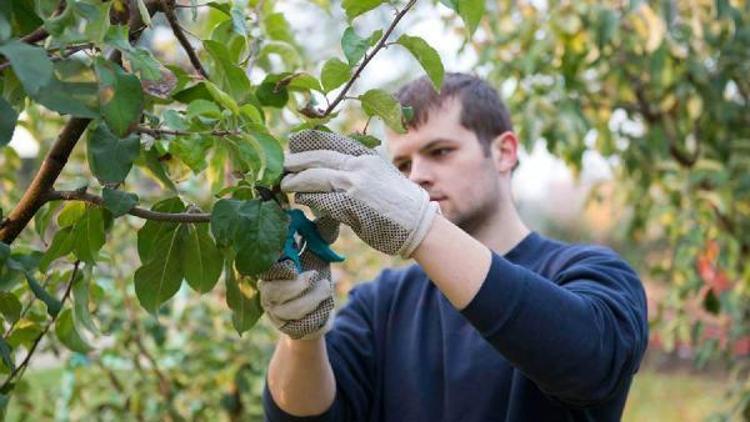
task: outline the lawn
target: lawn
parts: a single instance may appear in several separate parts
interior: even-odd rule
[[[658,373],[648,369],[637,374],[631,389],[622,421],[661,421],[665,422],[672,421],[687,422],[702,421],[712,413],[720,410],[723,402],[723,389],[724,383],[717,379],[684,372]]]

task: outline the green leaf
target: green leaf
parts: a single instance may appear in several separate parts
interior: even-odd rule
[[[257,291],[250,286],[249,283],[242,283],[238,281],[234,270],[231,265],[231,261],[228,261],[225,269],[226,301],[228,306],[233,312],[232,319],[234,327],[240,335],[254,326],[263,313],[263,309],[260,303],[260,296]]]
[[[385,2],[385,0],[343,0],[342,6],[345,10],[347,16],[350,20],[360,15],[377,7]]]
[[[62,303],[54,297],[49,294],[30,273],[26,273],[26,278],[30,289],[36,298],[42,301],[46,306],[48,314],[53,317],[59,313],[62,307]]]
[[[140,138],[136,135],[131,135],[124,139],[120,139],[111,132],[107,126],[100,123],[88,137],[87,148],[89,165],[92,172],[102,184],[115,184],[124,181],[130,170],[134,161],[138,156],[140,148]]]
[[[213,61],[213,67],[211,73],[212,79],[220,88],[231,96],[236,102],[240,103],[244,102],[248,94],[251,90],[251,86],[248,78],[244,70],[235,64],[229,51],[226,46],[219,42],[210,40],[204,40],[203,43],[206,50],[210,55]],[[234,110],[231,107],[225,106],[231,110]],[[211,88],[209,87],[209,93]]]
[[[369,148],[374,148],[382,144],[382,141],[376,137],[371,135],[354,133],[348,136],[356,140],[365,146]]]
[[[157,243],[159,242],[177,228],[178,224],[173,222],[167,222],[148,220],[138,232],[137,247],[139,256],[142,263],[145,263],[151,260],[153,256],[158,254]],[[163,200],[153,205],[150,210],[165,213],[181,213],[185,211],[185,206],[180,199],[176,197],[172,197]]]
[[[190,167],[195,174],[202,172],[207,166],[206,158],[208,149],[215,143],[212,137],[196,134],[189,136],[182,136],[174,138],[169,145],[170,152]]]
[[[233,30],[244,37],[248,36],[248,30],[243,9],[243,8],[240,2],[233,2],[230,11],[232,26]]]
[[[224,144],[229,154],[234,170],[244,174],[251,173],[255,178],[262,169],[263,165],[260,148],[256,148],[252,140],[249,136],[229,136],[223,138]]]
[[[367,115],[380,117],[390,128],[398,133],[405,133],[406,131],[403,125],[402,118],[402,111],[401,106],[395,98],[390,94],[382,90],[376,89],[372,89],[359,96],[363,109]]]
[[[86,353],[92,350],[92,348],[80,335],[76,329],[72,313],[70,309],[65,309],[55,323],[55,333],[61,343],[71,350],[80,353]]]
[[[4,98],[0,97],[0,147],[7,145],[11,140],[13,136],[18,116],[15,110]]]
[[[134,275],[135,291],[141,305],[152,314],[156,314],[159,307],[177,293],[181,285],[184,274],[183,249],[184,238],[187,230],[183,224],[157,239],[153,246],[154,252],[148,256],[149,260],[144,265],[137,269]]]
[[[321,72],[321,81],[325,94],[337,88],[347,82],[351,77],[351,69],[349,65],[337,58],[331,58],[325,62]]]
[[[151,176],[165,188],[175,193],[177,192],[177,188],[172,180],[168,176],[165,171],[163,166],[159,160],[159,156],[154,146],[150,150],[142,150],[138,158],[135,162],[138,166],[144,167],[147,169],[147,173]]]
[[[279,258],[285,242],[288,223],[288,215],[273,201],[263,202],[257,199],[244,202],[238,210],[238,227],[235,233],[233,244],[236,252],[236,266],[240,273],[247,275],[257,274],[265,270]]]
[[[74,321],[79,325],[84,327],[92,333],[97,334],[100,332],[94,323],[89,308],[89,284],[92,278],[90,271],[91,266],[86,268],[90,269],[87,272],[87,276],[84,276],[83,272],[79,272],[73,283],[72,289],[73,295],[73,311]]]
[[[18,320],[21,314],[22,306],[18,298],[13,294],[9,292],[0,292],[0,311],[5,319],[10,322],[14,322]]]
[[[242,201],[229,199],[221,199],[215,203],[212,212],[210,225],[212,234],[219,246],[224,247],[230,246],[233,242],[234,236],[237,229],[237,223],[239,216],[239,209],[243,203]]]
[[[258,87],[255,92],[255,94],[262,105],[279,108],[283,108],[287,103],[289,99],[289,94],[286,86],[279,86],[273,75],[269,75]]]
[[[459,14],[464,22],[470,36],[472,36],[476,30],[482,17],[485,13],[485,0],[456,0],[457,8]]]
[[[417,60],[426,72],[430,79],[436,92],[440,91],[444,75],[444,68],[439,55],[436,50],[429,45],[424,39],[415,36],[411,36],[404,34],[396,42],[405,47]]]
[[[184,247],[184,254],[185,277],[189,285],[195,290],[200,293],[205,293],[213,289],[221,273],[223,266],[223,257],[213,240],[208,233],[208,227],[204,224],[196,226],[195,224],[186,224],[187,230],[186,243]]]
[[[248,47],[247,38],[248,37],[240,35],[235,31],[231,18],[219,24],[212,30],[210,38],[211,40],[216,41],[226,47],[230,55],[231,63],[238,63],[247,56]]]
[[[11,6],[10,2],[0,2],[0,41],[4,41],[12,36],[12,13]]]
[[[45,86],[49,84],[53,77],[53,66],[44,49],[16,40],[12,40],[0,45],[0,54],[4,55],[10,63],[14,72],[23,85],[27,93],[32,97],[39,93]]]
[[[140,47],[136,47],[130,44],[128,34],[129,28],[125,25],[114,25],[109,28],[104,39],[107,44],[121,51],[130,65],[133,72],[138,73],[146,80],[160,80],[162,77],[159,63],[153,56],[149,50]]]
[[[82,218],[86,211],[86,203],[82,201],[71,201],[66,203],[61,211],[58,215],[57,220],[57,224],[62,228],[73,226],[76,223]]]
[[[284,154],[283,149],[279,141],[272,136],[266,133],[258,131],[250,131],[250,141],[258,148],[262,151],[263,168],[260,177],[260,184],[268,186],[274,185],[278,180],[283,172],[283,160]]]
[[[73,116],[93,119],[99,117],[99,109],[97,95],[97,84],[86,82],[62,82],[54,77],[46,87],[33,97],[35,101],[51,110],[55,111],[61,114],[67,114]]]
[[[14,348],[24,345],[28,348],[41,333],[42,331],[41,327],[37,324],[27,319],[21,319],[15,326],[13,330],[7,339],[8,343]]]
[[[94,264],[99,251],[105,242],[105,222],[102,208],[98,206],[87,206],[86,212],[80,220],[76,223],[71,234],[74,239],[74,247],[73,251],[78,259],[90,264]]]
[[[287,86],[289,90],[295,90],[308,91],[312,90],[320,92],[324,92],[323,91],[321,84],[315,77],[309,74],[305,73],[296,73]]]
[[[5,243],[0,241],[0,269],[2,269],[5,265],[6,261],[7,261],[11,254],[11,250],[9,245]]]
[[[99,97],[102,114],[107,125],[117,136],[122,137],[129,133],[130,129],[138,123],[144,106],[144,97],[141,84],[137,77],[127,73],[115,63],[99,58],[95,61],[95,69],[99,85]]]
[[[102,194],[104,202],[104,206],[112,213],[113,217],[119,217],[126,214],[137,204],[139,199],[136,194],[121,191],[105,187]]]
[[[352,27],[347,27],[342,36],[341,41],[342,50],[350,65],[353,66],[357,64],[364,56],[367,50],[371,45],[370,41],[372,37],[366,39],[359,36]]]
[[[75,236],[72,235],[73,229],[72,227],[66,227],[56,232],[49,247],[39,262],[39,271],[46,272],[51,262],[60,257],[65,256],[72,252],[75,245]]]
[[[0,338],[0,356],[5,367],[12,371],[16,370],[15,369],[15,365],[13,352],[11,347],[1,335]],[[5,405],[2,406],[5,407]]]
[[[186,110],[186,118],[190,120],[195,118],[204,117],[212,121],[219,120],[221,117],[221,109],[214,102],[203,99],[197,99],[191,102],[190,102]],[[183,128],[174,128],[178,130],[186,130],[189,128],[185,127]]]
[[[240,113],[239,107],[236,101],[229,95],[225,92],[220,89],[210,81],[204,81],[203,83],[207,89],[210,94],[216,102],[236,115]]]
[[[293,46],[288,43],[280,41],[272,41],[266,43],[261,49],[258,55],[259,59],[265,58],[271,54],[277,54],[283,61],[286,65],[288,70],[297,70],[302,64],[302,60],[298,51]]]
[[[144,2],[144,0],[136,0],[137,5],[141,18],[146,26],[151,26],[151,17],[149,12]]]
[[[294,45],[294,36],[289,24],[283,13],[278,12],[265,15],[263,21],[268,37],[273,40],[283,41]]]

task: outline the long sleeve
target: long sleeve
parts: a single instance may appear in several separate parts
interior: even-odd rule
[[[648,334],[645,293],[637,274],[612,251],[603,247],[573,248],[546,266],[550,274],[548,278],[493,253],[491,267],[479,291],[462,313],[491,345],[547,394],[571,405],[586,406],[604,401],[628,388],[632,375],[637,369],[646,346]]]
[[[338,421],[367,420],[370,411],[375,370],[375,347],[373,335],[373,325],[374,311],[372,306],[375,283],[366,283],[356,287],[350,292],[348,303],[337,313],[333,329],[326,336],[326,344],[329,357],[336,381],[336,398],[331,407],[321,415],[305,417],[295,417],[285,412],[275,404],[266,384],[263,397],[264,410],[268,421]]]

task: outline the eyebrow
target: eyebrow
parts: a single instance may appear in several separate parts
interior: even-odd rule
[[[437,144],[443,142],[455,143],[456,142],[448,138],[434,138],[426,144],[420,148],[418,152],[423,152],[433,147]],[[397,163],[403,161],[408,158],[404,156],[394,156],[393,163]]]

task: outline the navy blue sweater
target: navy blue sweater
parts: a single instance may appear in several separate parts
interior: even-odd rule
[[[267,420],[274,421],[580,421],[619,421],[633,375],[637,369],[646,347],[648,336],[645,293],[637,274],[614,251],[600,246],[562,244],[533,232],[503,257],[493,252],[491,267],[478,293],[464,310],[457,311],[417,265],[383,271],[375,281],[358,285],[352,289],[348,303],[338,312],[333,329],[325,337],[338,392],[334,403],[324,414],[313,417],[295,417],[285,413],[275,404],[266,386],[263,399]]]

